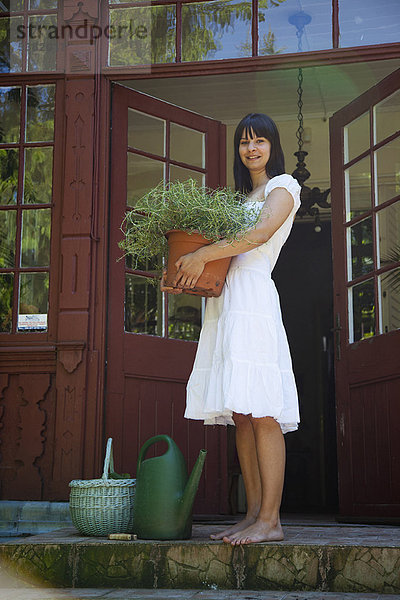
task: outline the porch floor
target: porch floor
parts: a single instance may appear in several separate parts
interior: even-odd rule
[[[203,590],[271,590],[264,598],[279,599],[285,597],[282,590],[300,592],[289,598],[330,598],[329,591],[339,598],[344,593],[368,594],[365,598],[376,600],[379,594],[400,594],[400,529],[394,526],[338,524],[333,518],[289,517],[282,519],[286,539],[278,543],[263,543],[234,548],[224,543],[211,541],[208,535],[226,527],[228,523],[219,521],[215,524],[205,522],[193,524],[193,539],[182,541],[111,541],[105,538],[83,537],[73,528],[60,529],[49,533],[22,538],[9,538],[0,542],[0,588],[35,586],[51,588],[102,588],[106,598],[111,588],[147,588],[142,597],[148,597],[149,591],[164,587],[165,594],[156,593],[155,598],[171,598],[172,589]],[[214,598],[233,598],[231,591],[222,596],[217,593]],[[320,591],[319,595],[300,594]],[[199,598],[211,598],[199,593]],[[121,594],[121,598],[136,597]],[[54,596],[72,598],[77,596]]]

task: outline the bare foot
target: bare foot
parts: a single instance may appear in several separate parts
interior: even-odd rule
[[[226,537],[230,536],[239,532],[246,529],[256,521],[255,517],[246,516],[243,520],[237,523],[223,531],[215,534],[211,534],[210,537],[213,540],[221,540]]]
[[[245,529],[240,531],[235,534],[223,537],[223,541],[232,545],[240,545],[245,544],[265,542],[280,541],[284,539],[283,531],[280,522],[279,522],[274,526],[267,522],[258,520]]]

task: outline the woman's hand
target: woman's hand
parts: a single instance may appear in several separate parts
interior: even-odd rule
[[[172,287],[168,286],[165,285],[165,281],[167,273],[167,270],[163,270],[162,276],[160,282],[160,288],[161,292],[166,292],[172,294],[181,294],[183,290],[181,289],[176,289]]]
[[[203,260],[199,251],[195,251],[195,252],[187,254],[181,257],[176,261],[175,265],[177,269],[177,273],[173,281],[173,286],[177,286],[181,288],[194,288],[204,269],[206,262]]]

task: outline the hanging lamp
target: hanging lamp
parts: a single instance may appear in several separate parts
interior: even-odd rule
[[[296,136],[298,143],[298,150],[294,154],[297,159],[296,168],[291,175],[299,182],[301,189],[301,205],[297,213],[301,217],[308,214],[314,218],[315,228],[315,232],[320,232],[321,228],[320,213],[319,208],[330,208],[331,204],[327,200],[330,193],[330,188],[322,192],[318,187],[311,188],[304,184],[311,175],[306,166],[305,158],[309,153],[303,149],[303,137],[304,133],[302,107],[303,109],[303,71],[301,67],[298,70],[298,86],[297,90],[298,98],[297,104],[298,110],[298,128],[296,132]],[[289,23],[296,27],[296,35],[298,39],[298,51],[302,52],[302,38],[304,31],[304,27],[311,22],[311,16],[301,11],[289,17]]]

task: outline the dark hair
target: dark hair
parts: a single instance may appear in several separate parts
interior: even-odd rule
[[[250,113],[241,120],[236,129],[234,137],[234,169],[235,189],[244,193],[249,193],[252,189],[252,183],[249,171],[246,166],[242,163],[239,153],[239,145],[244,131],[245,135],[253,133],[257,136],[266,138],[271,144],[271,152],[270,157],[266,166],[266,173],[269,178],[285,173],[285,165],[283,152],[281,146],[279,133],[276,125],[270,117],[261,113]]]

